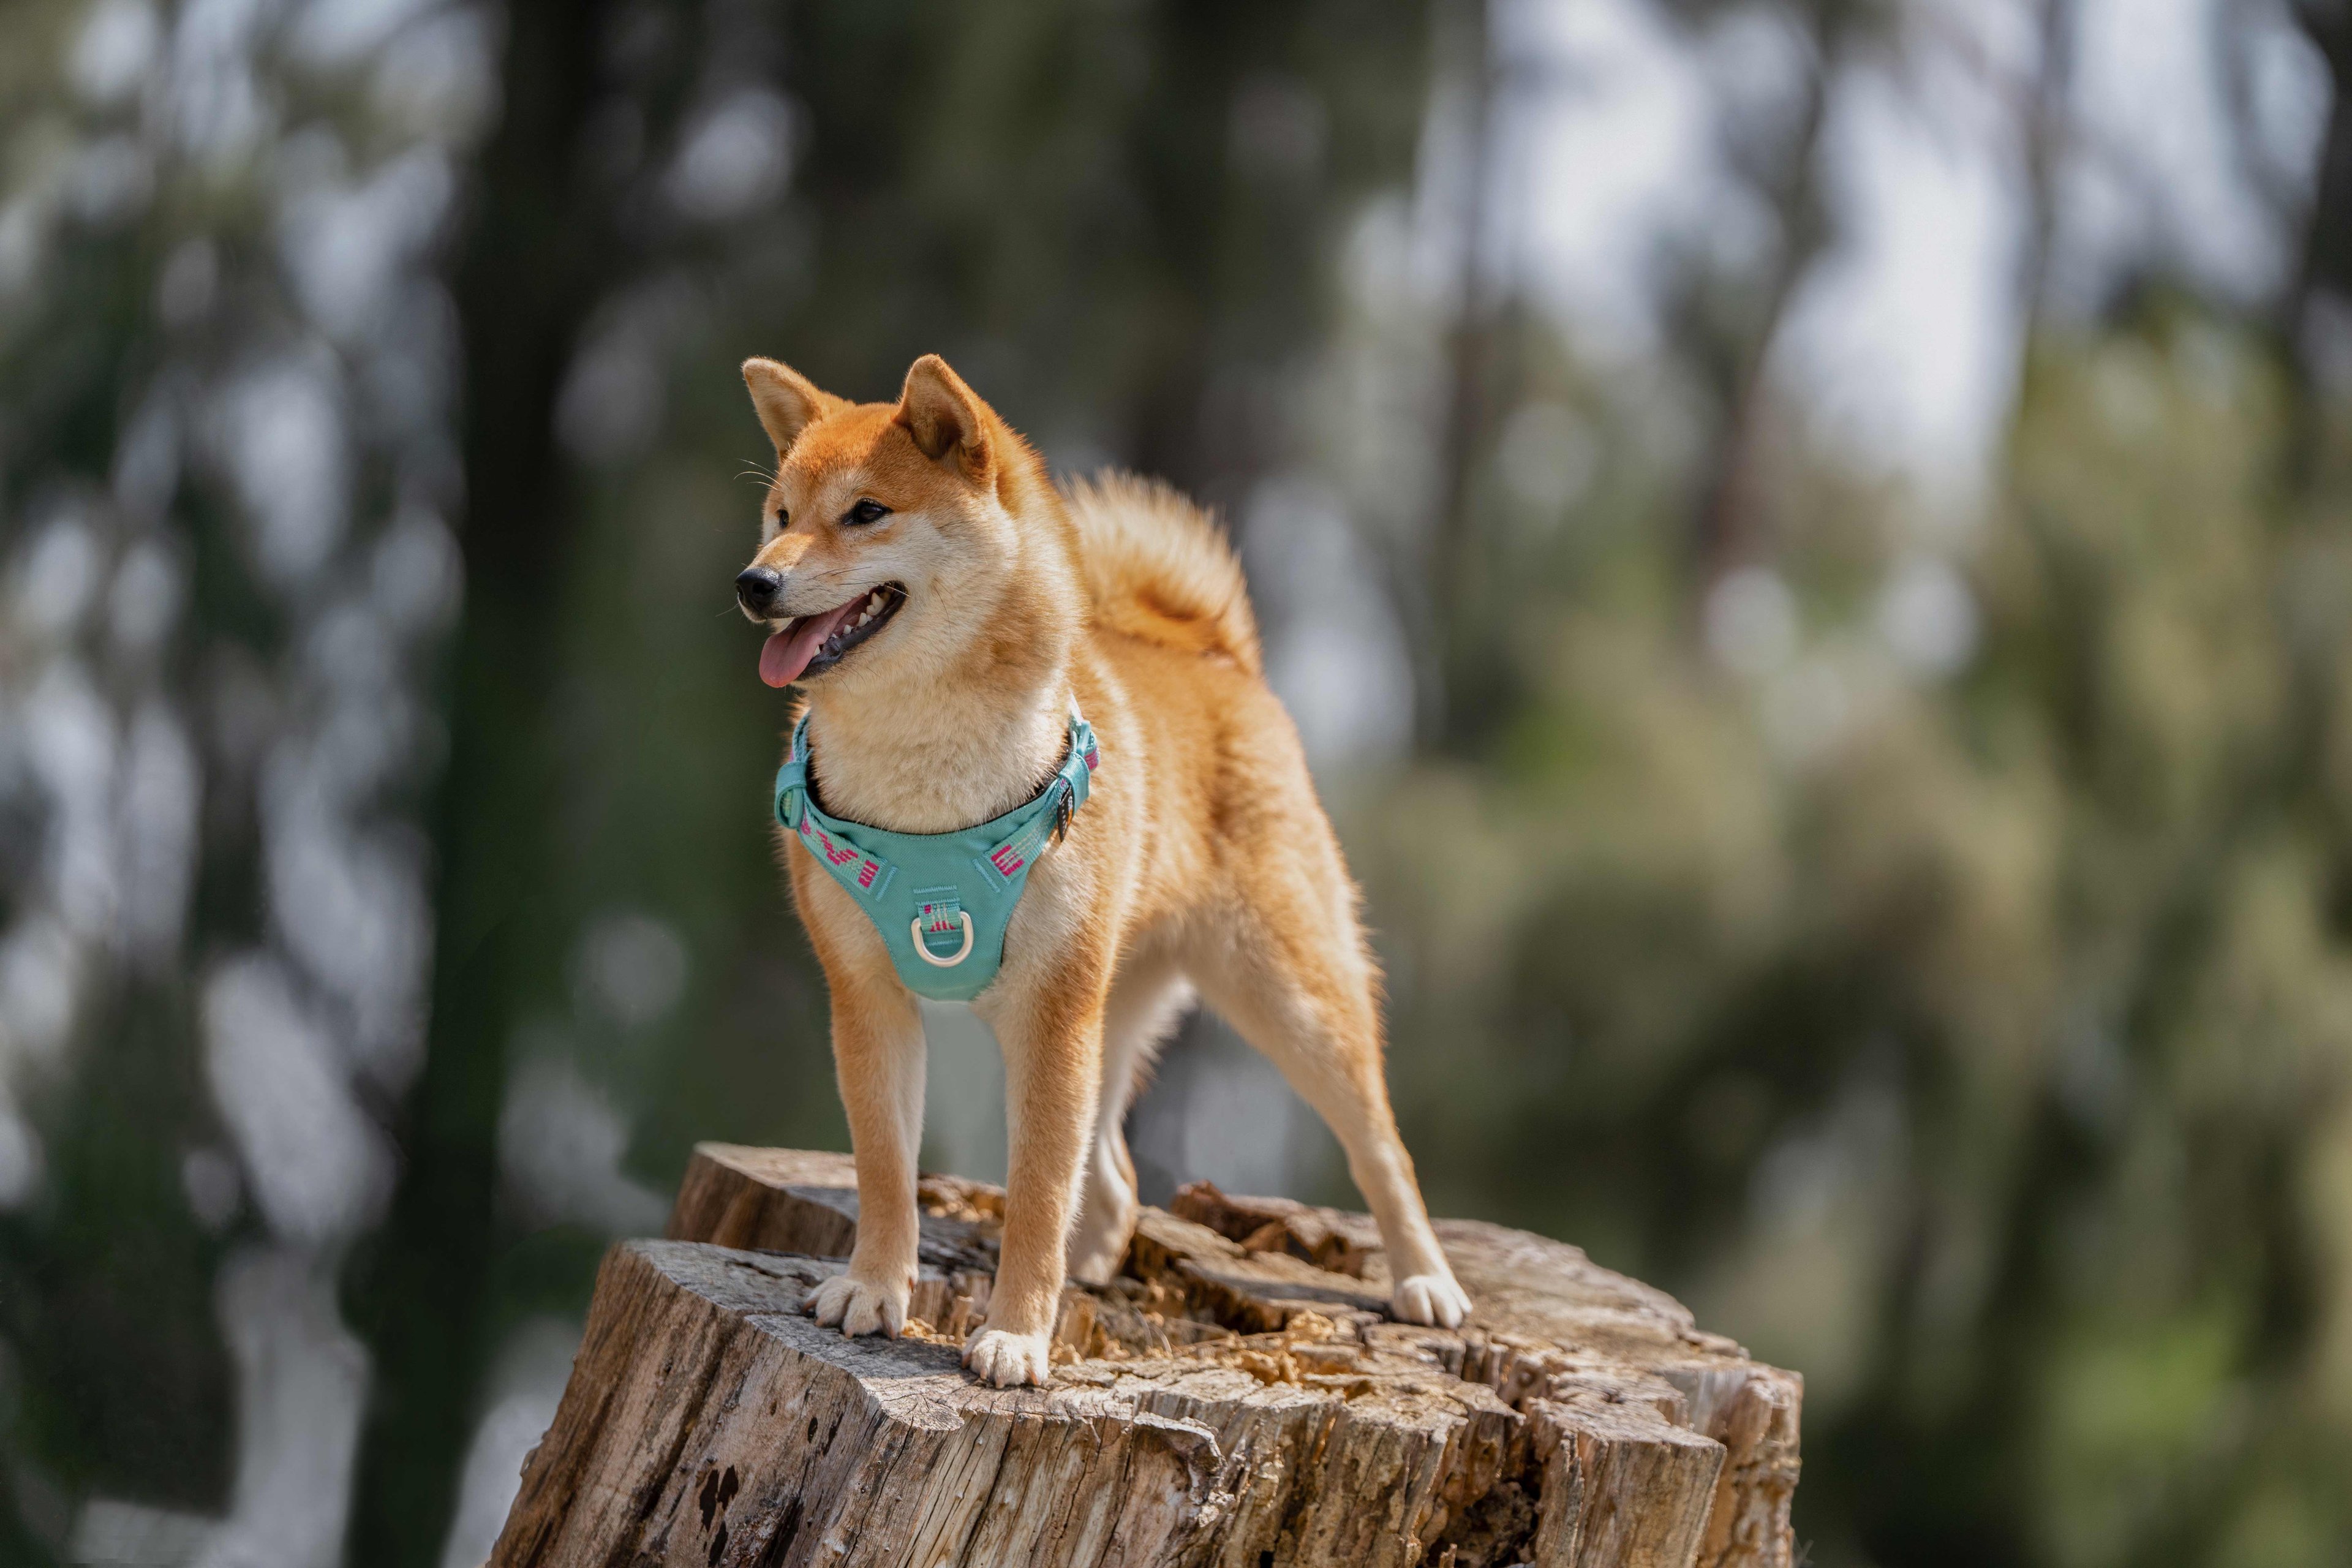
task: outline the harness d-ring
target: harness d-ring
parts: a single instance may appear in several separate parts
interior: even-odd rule
[[[910,921],[910,930],[916,952],[927,963],[940,968],[954,967],[962,963],[971,952],[974,941],[974,926],[969,910],[960,910],[963,934],[961,947],[950,957],[937,957],[929,948],[925,940],[922,917],[919,916]]]

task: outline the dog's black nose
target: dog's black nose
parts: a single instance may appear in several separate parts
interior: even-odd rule
[[[735,581],[738,600],[746,611],[755,616],[766,618],[782,589],[782,576],[774,570],[755,566],[741,573]]]

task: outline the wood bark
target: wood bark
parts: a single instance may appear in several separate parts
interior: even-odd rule
[[[562,1564],[859,1564],[1386,1565],[1789,1568],[1801,1380],[1752,1361],[1664,1293],[1594,1265],[1575,1247],[1478,1222],[1436,1223],[1475,1311],[1457,1331],[1391,1322],[1385,1258],[1367,1216],[1193,1185],[1143,1217],[1120,1279],[1066,1292],[1050,1385],[1008,1392],[981,1385],[960,1367],[957,1345],[985,1311],[1003,1201],[999,1188],[951,1177],[924,1177],[921,1269],[906,1338],[847,1340],[803,1315],[814,1286],[839,1269],[855,1235],[856,1201],[847,1156],[704,1144],[688,1170],[665,1240],[620,1243],[604,1260],[582,1349],[554,1424],[525,1466],[521,1490],[491,1562],[499,1568]]]

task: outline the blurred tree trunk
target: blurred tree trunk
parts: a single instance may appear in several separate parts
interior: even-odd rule
[[[2023,307],[2017,347],[2021,357],[2028,351],[2042,322],[2057,216],[2057,178],[2068,135],[2067,98],[2072,80],[2077,7],[2074,0],[2041,0],[2037,17],[2038,58],[2029,97],[2020,113],[2028,214],[2018,292]]]
[[[1440,71],[1454,78],[1467,148],[1459,171],[1464,186],[1454,218],[1458,226],[1454,313],[1445,345],[1446,416],[1438,452],[1440,488],[1426,566],[1432,636],[1416,639],[1434,651],[1423,663],[1423,733],[1461,745],[1473,740],[1479,715],[1503,705],[1490,680],[1501,665],[1480,631],[1487,622],[1472,609],[1484,584],[1475,482],[1502,400],[1495,384],[1502,312],[1491,281],[1496,261],[1489,249],[1499,121],[1496,61],[1486,0],[1459,0],[1438,11],[1443,52],[1452,58]]]
[[[2327,67],[2332,95],[2296,271],[2283,303],[2280,319],[2294,396],[2290,411],[2289,483],[2306,491],[2316,480],[2323,415],[2312,358],[2317,328],[2313,309],[2324,297],[2352,305],[2352,4],[2343,0],[2305,0],[2296,8],[2299,22]]]
[[[399,1128],[404,1163],[389,1222],[352,1272],[353,1318],[373,1350],[375,1394],[363,1439],[349,1541],[356,1564],[430,1564],[441,1550],[489,1344],[498,1122],[514,1016],[560,965],[559,938],[548,918],[551,879],[562,861],[555,689],[567,561],[576,525],[551,424],[560,380],[613,254],[577,171],[579,134],[594,96],[598,47],[610,6],[602,0],[519,0],[508,7],[502,121],[479,169],[456,289],[464,356],[465,603],[446,700],[451,748],[435,823],[439,858],[435,969],[426,1062]]]
[[[1780,247],[1762,281],[1761,297],[1743,334],[1711,355],[1723,411],[1700,476],[1700,494],[1692,531],[1691,607],[1695,616],[1716,581],[1757,552],[1761,523],[1754,463],[1769,404],[1767,379],[1771,350],[1802,281],[1832,237],[1820,188],[1819,151],[1850,17],[1844,0],[1796,7],[1811,49],[1796,125],[1781,163],[1757,182],[1773,212],[1780,236]]]

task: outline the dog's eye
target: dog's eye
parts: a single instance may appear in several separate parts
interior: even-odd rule
[[[843,524],[850,526],[859,526],[871,524],[890,514],[890,509],[869,498],[858,500],[843,515]]]

